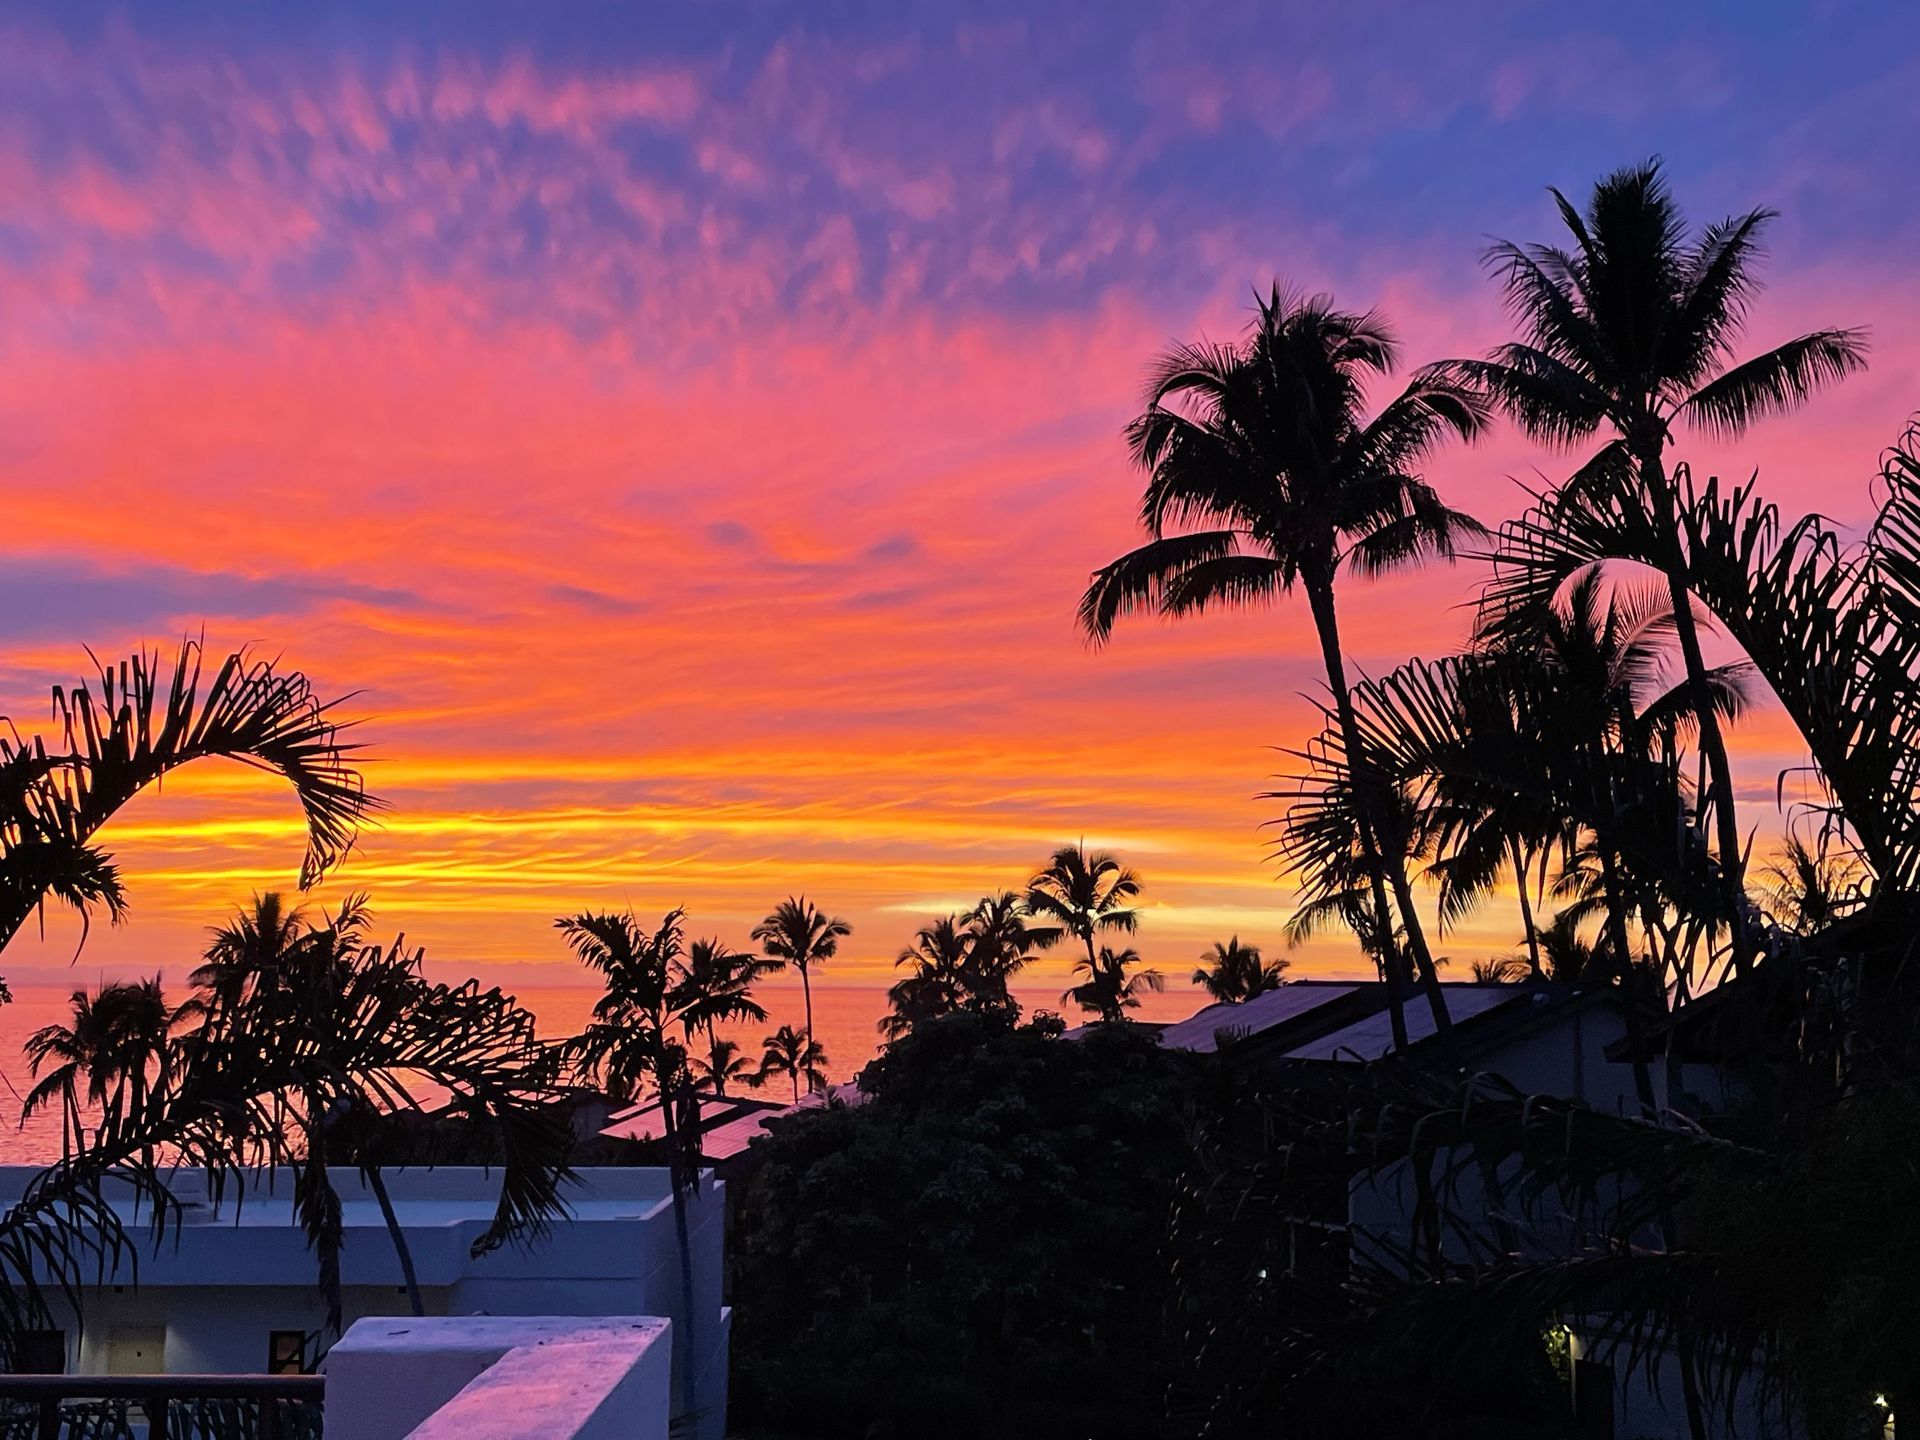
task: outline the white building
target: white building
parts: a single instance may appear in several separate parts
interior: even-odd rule
[[[661,1317],[671,1321],[673,1414],[697,1416],[697,1435],[712,1440],[724,1435],[730,1313],[722,1296],[724,1184],[707,1177],[690,1218],[695,1315],[687,1325],[680,1262],[666,1170],[651,1168],[588,1168],[567,1195],[573,1218],[555,1223],[548,1234],[477,1257],[471,1251],[489,1224],[501,1188],[498,1170],[449,1167],[385,1171],[385,1181],[415,1268],[424,1308],[430,1316]],[[311,1366],[328,1340],[315,1260],[292,1213],[292,1172],[256,1176],[238,1205],[230,1193],[218,1208],[207,1203],[204,1174],[181,1170],[171,1186],[187,1207],[184,1222],[155,1248],[148,1239],[148,1216],[127,1204],[121,1214],[136,1245],[134,1261],[85,1293],[82,1317],[63,1316],[66,1368],[73,1373],[261,1373]],[[331,1172],[344,1204],[345,1240],[341,1258],[345,1325],[365,1317],[411,1315],[400,1263],[378,1204],[357,1169]],[[0,1166],[0,1206],[18,1199],[36,1169]],[[698,1357],[693,1395],[681,1395],[682,1347],[690,1333]]]

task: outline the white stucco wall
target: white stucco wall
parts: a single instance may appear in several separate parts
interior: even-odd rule
[[[486,1316],[421,1319],[369,1319],[354,1324],[328,1357],[327,1440],[657,1440],[668,1437],[671,1412],[669,1322],[653,1317],[615,1316],[595,1318]]]
[[[385,1172],[430,1315],[658,1316],[675,1321],[667,1345],[695,1344],[696,1393],[680,1395],[682,1365],[672,1366],[674,1413],[699,1413],[701,1440],[717,1440],[724,1432],[729,1319],[723,1307],[724,1186],[708,1177],[689,1215],[696,1313],[686,1322],[677,1239],[664,1170],[634,1167],[587,1168],[569,1198],[576,1214],[546,1235],[474,1258],[470,1247],[484,1231],[500,1188],[498,1171],[451,1167]],[[67,1316],[70,1371],[104,1373],[115,1327],[165,1326],[163,1369],[169,1372],[247,1373],[265,1369],[270,1331],[296,1329],[317,1334],[326,1323],[314,1258],[293,1221],[290,1183],[285,1175],[253,1185],[243,1206],[208,1207],[154,1248],[145,1242],[145,1217],[126,1216],[140,1243],[136,1263],[85,1293],[84,1324]],[[345,1321],[411,1314],[398,1259],[378,1206],[355,1170],[336,1170],[332,1177],[345,1202],[346,1232],[341,1261]],[[32,1170],[0,1167],[0,1204],[19,1194]],[[196,1187],[190,1174],[178,1188],[184,1196]]]

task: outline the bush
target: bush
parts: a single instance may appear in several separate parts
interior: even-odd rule
[[[1126,1025],[1098,1026],[1072,1041],[1045,1019],[1023,1027],[964,1013],[922,1024],[861,1074],[867,1104],[834,1107],[776,1122],[741,1193],[735,1246],[734,1417],[745,1432],[767,1435],[962,1437],[1043,1434],[1125,1437],[1161,1434],[1173,1349],[1167,1338],[1167,1212],[1190,1153],[1186,1109],[1194,1080],[1191,1057],[1163,1052],[1152,1035]]]

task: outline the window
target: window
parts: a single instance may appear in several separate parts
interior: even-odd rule
[[[299,1374],[307,1373],[306,1356],[306,1334],[300,1330],[275,1330],[270,1332],[267,1373],[276,1375]]]

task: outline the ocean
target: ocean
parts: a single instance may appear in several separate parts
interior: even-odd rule
[[[72,985],[13,984],[14,1002],[0,1007],[0,1129],[0,1164],[40,1163],[57,1156],[60,1143],[58,1114],[44,1110],[23,1126],[18,1119],[22,1100],[33,1082],[21,1045],[37,1028],[67,1021]],[[827,1073],[833,1081],[849,1079],[878,1053],[882,1042],[876,1024],[888,1011],[885,984],[822,980],[813,986],[814,1033],[827,1052]],[[518,999],[536,1014],[542,1035],[558,1037],[577,1032],[586,1019],[597,993],[582,985],[519,990]],[[799,983],[785,978],[761,984],[754,993],[768,1011],[768,1020],[722,1028],[756,1062],[762,1036],[787,1023],[801,1028],[805,1014]],[[1183,1019],[1201,1007],[1206,997],[1198,990],[1170,985],[1167,994],[1147,994],[1137,1014],[1142,1020],[1167,1021]],[[1024,1013],[1050,1008],[1074,1023],[1079,1019],[1060,1001],[1060,984],[1016,987]],[[780,1099],[780,1081],[774,1081],[767,1094]]]

